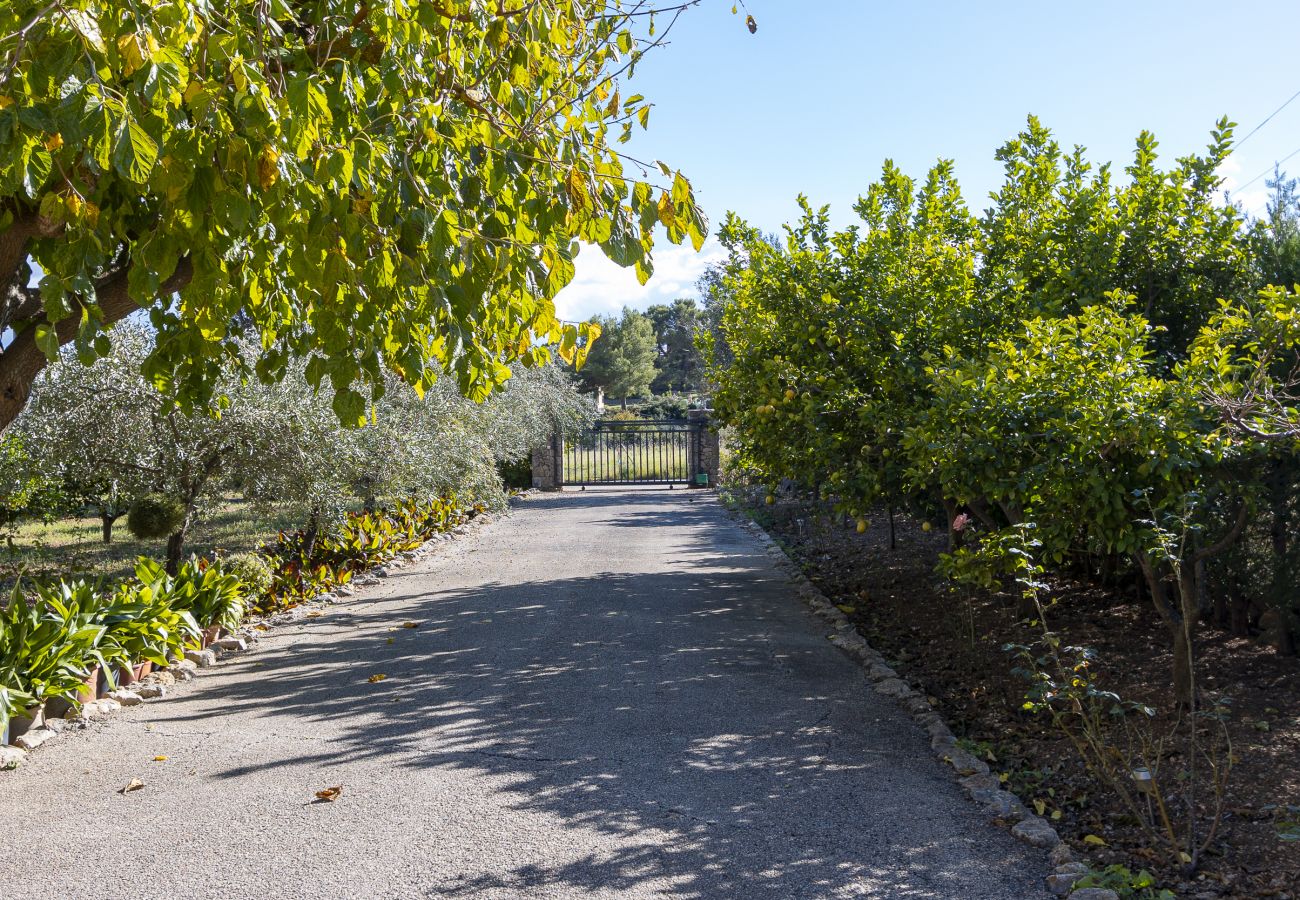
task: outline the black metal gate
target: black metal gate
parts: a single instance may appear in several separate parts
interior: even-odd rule
[[[612,484],[636,485],[692,483],[699,469],[702,424],[678,420],[600,420],[575,440],[566,441],[563,450],[561,472],[562,484],[577,486]]]

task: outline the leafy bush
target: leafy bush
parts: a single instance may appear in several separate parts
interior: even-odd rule
[[[169,576],[160,564],[143,556],[136,561],[135,575],[140,584],[152,586],[162,601],[173,610],[188,612],[202,630],[216,624],[227,630],[238,627],[245,614],[245,587],[237,575],[223,570],[220,564],[193,556],[178,568],[176,576]]]
[[[165,538],[177,531],[183,522],[185,515],[185,506],[176,499],[160,494],[150,494],[135,500],[128,514],[127,527],[136,538],[143,540],[148,540]]]
[[[265,551],[273,570],[272,588],[257,608],[262,611],[291,606],[350,581],[355,573],[391,560],[399,552],[416,548],[434,534],[452,528],[468,517],[453,497],[401,501],[389,509],[348,514],[340,524],[319,534],[308,531],[283,532]]]
[[[688,397],[677,394],[666,394],[654,397],[641,404],[637,410],[640,417],[646,419],[686,419],[688,410],[692,408],[692,403]]]
[[[271,590],[273,579],[272,567],[266,556],[259,553],[239,553],[221,559],[221,568],[239,579],[243,586],[244,592],[251,605]]]
[[[35,597],[26,596],[20,584],[13,587],[7,607],[0,611],[0,682],[4,688],[4,707],[0,709],[0,721],[6,721],[25,707],[59,697],[70,697],[76,694],[86,679],[92,665],[100,659],[100,645],[106,636],[106,627],[86,610],[88,593],[93,597],[93,589],[82,581],[54,589],[41,589]]]
[[[1104,870],[1091,870],[1073,885],[1077,889],[1092,888],[1112,890],[1122,898],[1133,898],[1133,900],[1174,900],[1175,896],[1170,890],[1157,888],[1154,876],[1145,870],[1134,873],[1122,864],[1108,865]]]

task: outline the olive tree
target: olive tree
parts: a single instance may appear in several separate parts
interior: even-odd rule
[[[71,484],[110,484],[114,492],[130,499],[151,492],[163,493],[182,504],[185,516],[167,541],[168,568],[178,566],[189,531],[201,513],[203,504],[217,492],[227,467],[238,449],[249,441],[248,401],[238,380],[230,380],[221,387],[226,396],[213,412],[187,414],[141,375],[141,366],[154,348],[154,336],[144,327],[128,323],[118,327],[114,353],[86,367],[69,351],[63,351],[58,362],[44,371],[35,383],[31,405],[14,427],[28,444],[42,447],[38,464]]]

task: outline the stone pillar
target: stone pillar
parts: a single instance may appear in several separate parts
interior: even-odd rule
[[[563,437],[557,433],[544,445],[532,451],[531,460],[533,488],[549,491],[557,491],[562,488],[563,480],[562,466],[563,452]]]
[[[712,410],[704,409],[702,410],[689,410],[687,414],[688,422],[702,426],[699,433],[698,456],[696,463],[696,474],[707,475],[707,483],[701,483],[698,477],[692,479],[690,487],[717,487],[720,469],[720,435],[713,422]]]

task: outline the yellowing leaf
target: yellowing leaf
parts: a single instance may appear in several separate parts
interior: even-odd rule
[[[117,49],[123,63],[123,76],[129,76],[143,65],[144,59],[142,46],[137,35],[132,32],[120,36],[117,41]]]
[[[1046,803],[1041,799],[1035,799],[1033,802],[1033,806],[1039,816],[1043,816],[1046,810]]]
[[[258,167],[259,183],[264,190],[271,187],[278,181],[279,175],[278,165],[279,153],[275,148],[268,145],[264,147],[259,158]]]
[[[1092,834],[1084,835],[1083,841],[1088,844],[1098,846],[1107,846],[1107,842],[1099,836]]]
[[[842,612],[846,614],[852,614],[857,611],[855,606],[846,604],[837,604],[836,607]]]
[[[370,676],[367,681],[372,684],[380,682],[387,678],[386,674],[378,673]]]
[[[402,623],[402,628],[409,629],[413,629],[418,628],[420,623],[411,621]]]
[[[153,761],[158,762],[167,761],[169,758],[165,755],[158,755],[153,758]]]

